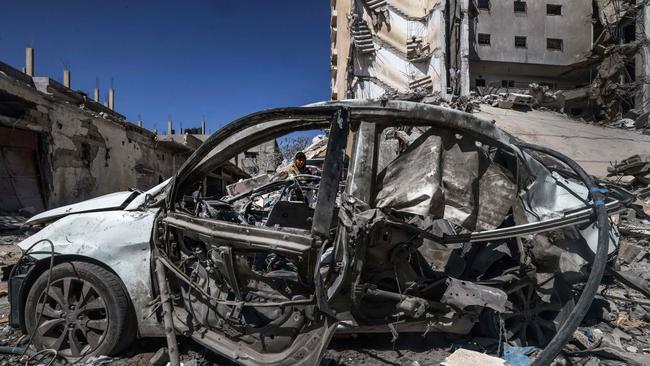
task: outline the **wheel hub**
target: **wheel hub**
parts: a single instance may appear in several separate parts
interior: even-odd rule
[[[57,350],[61,356],[75,358],[82,357],[97,348],[102,341],[108,325],[108,315],[106,303],[97,290],[88,282],[78,278],[63,278],[52,283],[41,295],[36,307],[37,326],[35,334],[44,347]]]

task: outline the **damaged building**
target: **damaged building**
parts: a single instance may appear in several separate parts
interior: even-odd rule
[[[632,109],[637,115],[646,111],[650,97],[647,76],[650,72],[650,60],[647,42],[648,7],[645,1],[618,0],[590,1],[586,0],[542,2],[518,0],[448,0],[444,1],[358,0],[331,0],[331,83],[332,99],[339,100],[353,98],[395,98],[423,101],[434,101],[443,98],[495,95],[499,93],[522,93],[531,95],[524,104],[554,108],[576,115],[586,113],[590,119],[618,120]]]
[[[70,70],[65,70],[64,85],[48,77],[34,76],[34,51],[27,49],[27,67],[24,73],[0,61],[0,210],[7,212],[23,211],[26,216],[44,210],[96,197],[104,194],[130,189],[148,189],[169,178],[202,142],[191,135],[162,136],[129,121],[114,110],[114,89],[109,90],[109,99],[105,105],[99,102],[99,91],[95,89],[94,98],[70,88]],[[249,175],[230,162],[214,171],[214,181],[204,186],[213,187],[215,193],[225,192],[225,186]]]
[[[591,50],[593,42],[592,0],[568,0],[547,2],[533,1],[516,1],[482,0],[476,3],[478,10],[477,15],[470,19],[470,45],[469,78],[471,88],[484,87],[495,89],[527,89],[530,84],[534,83],[554,89],[570,89],[587,86],[589,79],[589,70],[575,68]]]

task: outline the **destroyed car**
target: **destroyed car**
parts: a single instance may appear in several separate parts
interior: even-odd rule
[[[243,365],[317,364],[334,333],[387,332],[397,337],[404,332],[482,333],[516,344],[548,345],[546,353],[580,322],[593,296],[607,260],[615,254],[619,236],[606,215],[618,205],[572,161],[556,152],[520,142],[488,121],[467,113],[430,105],[399,101],[345,101],[263,111],[234,121],[212,135],[182,166],[173,178],[146,192],[123,192],[48,211],[29,219],[28,224],[45,226],[20,244],[25,256],[12,270],[10,282],[11,324],[30,336],[37,349],[52,349],[72,361],[96,354],[115,354],[136,337],[166,336],[173,361],[176,335],[183,335]],[[326,152],[320,176],[299,176],[267,184],[233,196],[204,198],[196,189],[210,172],[242,151],[291,132],[316,128],[328,130]]]

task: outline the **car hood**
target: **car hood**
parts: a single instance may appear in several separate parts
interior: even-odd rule
[[[25,224],[30,225],[47,223],[68,215],[77,213],[101,211],[116,210],[124,209],[136,196],[141,194],[136,191],[124,191],[105,195],[77,203],[60,207],[43,212],[30,218]]]

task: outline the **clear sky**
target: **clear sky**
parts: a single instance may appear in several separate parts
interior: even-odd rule
[[[198,127],[201,117],[205,116],[209,132],[238,117],[264,108],[299,105],[329,99],[329,0],[203,0],[169,1],[112,0],[108,1],[49,0],[35,1],[7,1],[0,12],[0,60],[18,69],[24,67],[25,47],[35,47],[35,73],[61,81],[64,66],[69,66],[72,73],[72,89],[86,91],[90,96],[98,78],[103,102],[112,78],[116,91],[115,110],[134,122],[140,113],[145,127],[165,130],[167,117],[171,115],[177,129],[180,123],[185,127]]]

